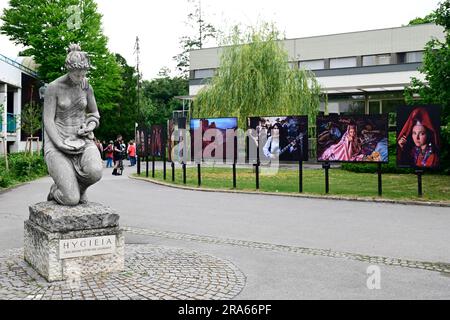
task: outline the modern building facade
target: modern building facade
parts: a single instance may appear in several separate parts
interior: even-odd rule
[[[25,151],[26,142],[27,138],[20,128],[20,115],[23,107],[32,101],[39,102],[39,91],[40,83],[36,71],[36,66],[33,60],[28,57],[20,57],[14,60],[6,57],[0,54],[0,103],[3,107],[0,117],[0,144],[6,143],[6,149],[4,145],[0,145],[0,154],[4,153],[5,149],[9,152]],[[33,148],[37,148],[37,143],[35,143]]]
[[[445,37],[443,28],[433,24],[420,25],[319,36],[284,40],[283,44],[289,53],[289,64],[294,68],[305,68],[314,72],[324,92],[328,93],[328,112],[342,114],[348,113],[361,114],[375,114],[386,113],[390,114],[391,125],[395,124],[395,111],[398,105],[404,104],[403,92],[405,87],[410,83],[411,77],[424,78],[418,69],[422,64],[424,47],[429,40],[436,38],[442,41]],[[191,97],[196,95],[201,88],[207,85],[208,81],[215,73],[220,63],[220,56],[224,48],[218,47],[190,51],[190,77],[189,88]]]

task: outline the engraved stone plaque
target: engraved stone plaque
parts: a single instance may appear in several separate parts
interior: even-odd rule
[[[90,256],[100,255],[111,254],[115,253],[116,247],[116,238],[115,234],[110,236],[102,236],[85,238],[71,239],[64,239],[59,241],[59,258],[62,259]]]

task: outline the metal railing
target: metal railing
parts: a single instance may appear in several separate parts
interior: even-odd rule
[[[19,69],[24,72],[29,74],[35,77],[38,77],[38,74],[33,70],[11,59],[1,54],[0,55],[0,61],[3,61]]]

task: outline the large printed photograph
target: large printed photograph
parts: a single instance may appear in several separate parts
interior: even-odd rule
[[[308,161],[308,120],[307,116],[279,116],[277,117],[251,117],[247,119],[249,132],[248,133],[248,157],[249,161],[255,161],[257,157],[255,150],[259,150],[259,160],[263,163],[275,160],[288,162],[293,161]]]
[[[173,120],[169,120],[167,128],[168,140],[167,144],[168,146],[168,161],[172,162],[185,163],[187,162],[186,143],[186,118],[178,118]]]
[[[397,164],[399,167],[420,168],[430,168],[434,169],[439,168],[440,160],[440,106],[428,105],[430,106],[415,106],[417,107],[403,106],[399,107],[397,111]]]
[[[190,119],[190,126],[191,148],[191,157],[193,161],[215,160],[226,161],[235,161],[237,158],[237,146],[236,131],[238,127],[238,122],[237,118],[204,118],[202,119]]]
[[[161,157],[163,156],[164,136],[163,126],[161,125],[152,125],[151,128],[151,134],[150,155],[156,157]]]
[[[332,115],[317,117],[316,127],[317,133],[317,158],[319,162],[363,162],[388,163],[388,120],[387,115]]]
[[[143,125],[139,125],[136,129],[136,135],[135,139],[136,145],[136,150],[138,157],[142,158],[147,156],[148,154],[148,149],[149,149],[147,144],[149,133],[149,129],[147,128]]]
[[[175,131],[178,131],[178,123],[177,123],[172,119],[171,119],[167,121],[167,159],[169,162],[173,162],[172,155],[172,151],[174,147],[174,142]]]

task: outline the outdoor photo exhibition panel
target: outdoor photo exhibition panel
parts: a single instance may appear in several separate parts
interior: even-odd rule
[[[136,143],[136,150],[138,157],[143,158],[145,158],[148,154],[148,148],[147,144],[149,133],[149,129],[143,125],[139,125],[136,130],[136,135],[135,139]]]
[[[419,169],[435,169],[439,168],[440,162],[440,152],[441,148],[440,139],[440,106],[428,105],[426,106],[400,106],[397,110],[397,166]]]
[[[271,117],[251,117],[247,119],[248,131],[248,138],[247,157],[250,162],[269,163],[275,160],[285,162],[296,162],[308,160],[308,120],[307,116],[275,116]]]
[[[316,121],[317,135],[317,158],[319,162],[357,162],[388,163],[388,120],[387,115],[331,115],[329,116],[319,116]]]
[[[237,159],[237,144],[236,133],[238,126],[238,122],[237,118],[204,118],[200,119],[190,119],[190,126],[191,148],[191,160],[199,163],[203,161],[212,162],[222,162],[235,163]]]
[[[308,116],[260,116],[258,117],[251,117],[247,118],[247,160],[255,165],[255,182],[257,191],[260,187],[260,181],[259,177],[261,165],[269,165],[270,168],[275,169],[280,162],[298,162],[299,184],[299,192],[303,192],[303,162],[308,160]]]
[[[171,119],[167,121],[167,159],[170,163],[171,162],[173,161],[172,152],[174,145],[174,138],[175,140],[174,132],[177,131],[178,131],[178,123],[174,123],[176,122],[172,119]]]
[[[422,176],[425,169],[432,170],[439,169],[440,163],[441,140],[440,137],[440,127],[441,107],[434,105],[425,105],[421,106],[400,106],[397,110],[397,167],[414,168],[417,176],[417,188],[419,197],[423,196]]]
[[[381,164],[388,163],[388,114],[382,115],[339,115],[319,116],[316,120],[317,146],[317,160],[323,163],[322,167],[325,171],[325,193],[329,194],[329,175],[330,163],[335,162],[374,163],[378,163],[378,195],[382,196],[382,177]]]
[[[151,132],[150,139],[151,141],[150,146],[150,150],[149,155],[155,157],[163,157],[164,135],[164,129],[162,125],[152,125],[151,128]]]

